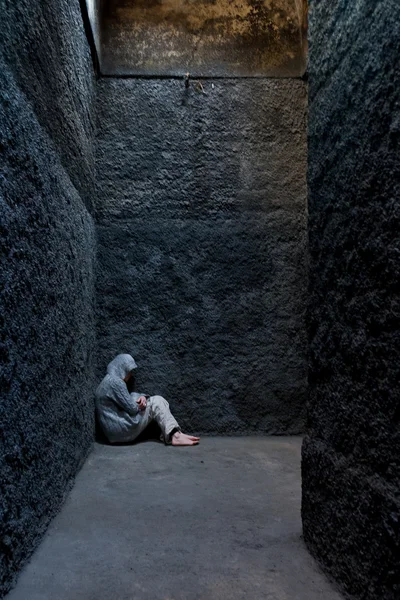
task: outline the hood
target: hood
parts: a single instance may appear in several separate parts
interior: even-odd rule
[[[130,354],[120,354],[109,363],[107,367],[107,373],[110,375],[120,379],[124,379],[130,372],[137,368],[136,363]]]

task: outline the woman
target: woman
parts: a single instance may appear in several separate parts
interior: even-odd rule
[[[112,443],[133,442],[151,421],[155,420],[160,427],[162,432],[161,438],[165,443],[175,446],[193,446],[199,443],[200,438],[182,433],[177,422],[170,412],[168,403],[162,396],[154,396],[150,397],[146,395],[128,391],[127,384],[137,366],[133,358],[128,354],[120,354],[107,366],[107,374],[96,390],[96,410],[100,425],[108,440]]]

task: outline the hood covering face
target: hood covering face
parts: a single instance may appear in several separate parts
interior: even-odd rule
[[[132,371],[137,368],[136,363],[130,354],[120,354],[108,364],[107,369],[107,373],[111,376],[115,377],[119,379],[123,379]]]

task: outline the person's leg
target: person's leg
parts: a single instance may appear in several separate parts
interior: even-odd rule
[[[145,410],[140,412],[140,419],[132,428],[129,434],[129,439],[123,441],[134,442],[138,436],[144,431],[151,422],[153,418],[151,412],[150,408],[147,406]],[[137,417],[134,418],[137,420]]]
[[[166,441],[167,441],[170,435],[173,430],[179,431],[180,429],[179,425],[171,413],[169,408],[169,404],[163,397],[156,395],[158,396],[151,396],[147,402],[148,409],[149,407],[151,417],[156,421],[159,426]]]
[[[161,429],[163,438],[165,442],[177,446],[197,445],[199,441],[199,438],[182,433],[176,420],[173,416],[169,408],[169,404],[162,396],[151,396],[148,401],[148,409],[149,407],[151,417],[155,420]]]

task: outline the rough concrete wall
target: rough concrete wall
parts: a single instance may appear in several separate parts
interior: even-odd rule
[[[94,95],[93,72],[90,55],[82,23],[82,17],[78,0],[62,0],[38,2],[30,0],[19,0],[15,2],[8,0],[0,0],[2,47],[6,59],[15,74],[16,81],[31,103],[40,124],[54,141],[62,164],[90,211],[93,199],[94,171],[94,150],[92,142],[93,122],[93,114],[92,110]]]
[[[292,433],[301,431],[306,385],[305,297],[306,85],[298,80],[240,80],[203,82],[205,95],[196,90],[195,82],[187,91],[181,81],[105,80],[100,81],[98,92],[97,215],[99,241],[98,299],[99,377],[116,352],[131,352],[139,364],[136,388],[167,397],[183,427],[198,431],[229,434],[249,432]]]
[[[308,325],[310,344],[310,399],[307,434],[303,449],[303,518],[305,539],[311,551],[347,591],[364,600],[393,600],[400,597],[398,558],[400,554],[400,516],[399,341],[398,324],[399,308],[397,291],[400,272],[398,234],[400,230],[398,204],[400,189],[399,164],[400,112],[400,68],[398,46],[400,35],[400,6],[397,0],[387,0],[371,3],[367,0],[351,3],[325,1],[312,2],[310,16],[309,207],[310,251],[310,297]]]
[[[174,75],[183,75],[187,72],[197,76],[302,76],[306,67],[306,52],[307,0],[110,0],[106,3],[102,28],[102,50],[101,73],[109,75],[117,74]]]
[[[93,170],[93,120],[92,116],[93,84],[89,50],[82,35],[83,27],[79,19],[79,2],[59,1],[51,22],[30,22],[31,8],[23,2],[2,4],[2,40],[7,40],[6,61],[0,59],[0,145],[2,152],[2,175],[0,179],[0,332],[0,440],[0,597],[12,586],[20,568],[37,544],[49,521],[59,507],[70,483],[91,445],[93,437],[94,261],[95,245],[93,220],[86,208],[81,193],[88,201]],[[12,47],[19,36],[23,54],[26,35],[31,43],[29,60]],[[71,53],[62,54],[69,42],[66,38],[53,40],[54,30],[77,38],[69,46]],[[51,4],[40,3],[44,11]]]

